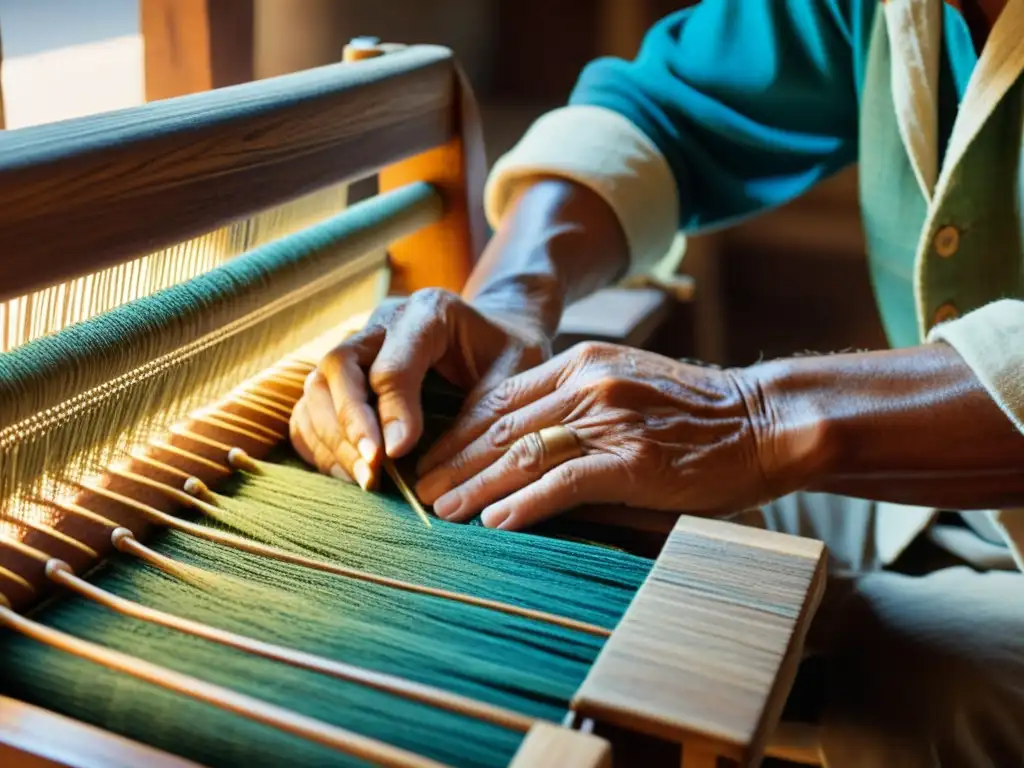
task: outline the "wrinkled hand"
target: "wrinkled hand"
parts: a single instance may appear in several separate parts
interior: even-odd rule
[[[452,430],[421,458],[416,492],[441,518],[465,522],[481,512],[486,526],[520,530],[582,503],[617,503],[639,508],[699,512],[739,510],[766,500],[768,487],[759,456],[757,417],[750,416],[758,398],[747,393],[738,373],[684,364],[652,353],[610,344],[582,344],[500,384],[460,416]],[[535,441],[519,439],[554,424],[574,429],[585,454],[543,473]]]
[[[424,431],[420,392],[425,375],[432,368],[467,393],[469,403],[504,379],[549,357],[547,338],[522,318],[506,317],[494,310],[485,314],[448,291],[427,288],[404,300],[381,307],[371,318],[365,329],[349,338],[326,355],[306,381],[304,394],[294,409],[291,421],[291,441],[301,457],[324,473],[346,480],[354,479],[365,489],[375,484],[384,452],[392,458],[402,457],[414,447]],[[369,390],[377,395],[376,412],[369,402]]]

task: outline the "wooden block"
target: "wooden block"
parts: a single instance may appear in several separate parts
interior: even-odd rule
[[[598,658],[574,699],[573,709],[582,716],[692,747],[691,752],[710,752],[745,766],[759,764],[767,739],[776,726],[797,671],[807,631],[824,589],[826,570],[825,548],[821,543],[716,520],[682,516],[677,523],[651,573]]]
[[[561,321],[555,343],[556,351],[561,351],[583,341],[601,341],[643,348],[671,313],[671,301],[662,290],[650,288],[637,289],[609,288],[598,291],[566,308]]]
[[[136,768],[141,765],[150,768],[200,768],[197,764],[37,707],[0,696],[0,764],[6,768]]]
[[[531,728],[513,759],[510,768],[612,768],[612,754],[610,745],[604,740],[596,736],[547,723],[539,722]]]

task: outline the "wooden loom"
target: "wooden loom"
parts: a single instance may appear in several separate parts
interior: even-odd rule
[[[474,103],[448,50],[425,46],[391,50],[358,46],[349,50],[346,63],[283,78],[166,101],[132,110],[0,135],[0,301],[23,300],[56,285],[114,267],[326,187],[377,173],[381,200],[390,201],[370,226],[355,227],[309,282],[364,279],[381,261],[365,254],[387,248],[393,294],[431,287],[459,290],[486,237],[478,206],[484,167]],[[636,750],[657,746],[667,763],[686,766],[757,765],[766,753],[800,756],[777,742],[779,720],[824,583],[824,548],[816,542],[685,516],[672,525],[657,563],[573,700],[571,723],[528,722],[515,767],[636,765]],[[186,525],[169,513],[183,506],[200,507],[204,503],[182,489],[187,476],[214,487],[244,454],[259,458],[286,437],[288,416],[320,347],[315,344],[288,355],[225,393],[199,415],[174,423],[93,482],[78,485],[74,498],[48,501],[61,513],[46,523],[22,523],[0,545],[1,623],[79,653],[98,653],[97,661],[200,696],[274,725],[387,765],[419,764],[383,745],[295,718],[226,691],[202,689],[167,672],[41,635],[21,614],[58,585],[80,591],[74,577],[114,550],[139,550],[152,527]],[[187,765],[170,755],[11,699],[0,699],[0,762],[13,766]],[[444,706],[473,706],[393,681],[386,684]],[[213,336],[246,319],[227,315],[206,329]],[[635,514],[631,526],[663,528],[663,517]],[[311,293],[301,283],[282,287],[280,302]],[[106,381],[83,381],[82,394],[104,387]],[[580,520],[606,520],[597,512],[583,511]],[[338,564],[321,563],[312,567],[343,570]]]

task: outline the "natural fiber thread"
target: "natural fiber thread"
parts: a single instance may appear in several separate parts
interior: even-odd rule
[[[293,465],[262,463],[263,474],[249,475],[229,495],[217,497],[218,521],[262,541],[316,557],[336,560],[350,567],[400,579],[538,609],[612,628],[651,566],[648,560],[612,550],[544,537],[534,537],[435,520],[428,530],[400,499],[380,494],[366,494],[356,487]]]
[[[163,535],[155,548],[174,559],[211,572],[190,585],[120,556],[109,562],[93,581],[117,595],[215,626],[434,685],[535,716],[558,720],[601,645],[598,638],[467,605],[339,578],[232,550],[174,533]],[[427,532],[401,501],[362,492],[300,468],[267,466],[268,475],[241,477],[231,496],[219,498],[239,519],[259,520],[260,539],[272,543],[303,541],[312,552],[333,553],[350,566],[388,565],[393,576],[435,580],[440,584],[569,616],[615,624],[651,564],[646,559],[572,543],[443,523]],[[65,597],[39,612],[38,620],[72,633],[456,765],[505,766],[518,745],[518,735],[373,691],[253,658],[139,622],[130,621],[76,597]],[[210,765],[324,766],[358,764],[302,742],[168,694],[18,638],[5,638],[0,650],[9,664],[3,691]]]
[[[442,209],[439,197],[430,185],[420,183],[363,202],[335,217],[251,251],[193,279],[115,308],[97,317],[21,346],[0,358],[0,426],[4,429],[195,341],[281,297],[380,245],[382,236],[394,239],[436,219]]]
[[[0,355],[0,424],[7,426],[0,430],[0,515],[35,519],[42,513],[23,499],[63,497],[67,492],[64,478],[78,479],[101,469],[132,446],[144,442],[193,409],[216,400],[241,382],[349,316],[369,310],[379,299],[384,253],[362,254],[365,249],[429,221],[438,215],[440,201],[431,186],[416,184],[350,209],[347,213],[240,256],[207,273]]]
[[[247,251],[304,228],[344,210],[347,203],[347,183],[327,188],[228,225],[202,236],[140,258],[0,303],[0,352],[5,352],[35,339],[58,332],[66,327],[89,319],[121,305],[180,283],[206,272]]]

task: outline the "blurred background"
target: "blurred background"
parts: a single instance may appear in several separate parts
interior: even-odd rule
[[[338,62],[345,42],[358,35],[373,35],[389,42],[442,44],[455,50],[480,100],[491,161],[508,149],[537,115],[563,104],[583,64],[601,55],[632,57],[646,28],[660,17],[694,3],[663,0],[0,0],[0,128],[13,129]],[[691,239],[682,270],[695,278],[696,298],[684,317],[688,328],[666,329],[687,336],[686,353],[718,364],[737,365],[796,352],[885,347],[869,286],[856,199],[855,168],[824,184],[804,198],[732,230]]]

